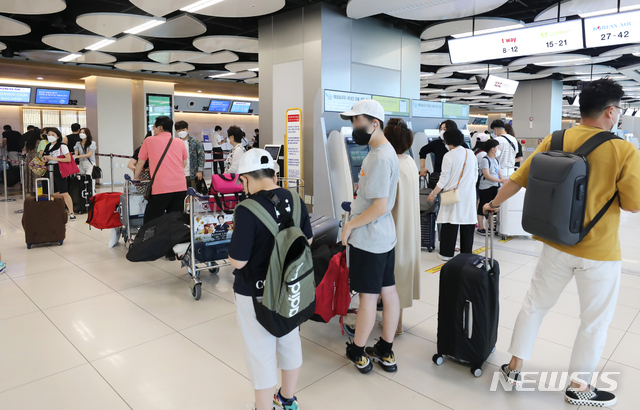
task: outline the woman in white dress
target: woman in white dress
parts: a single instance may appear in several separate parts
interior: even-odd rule
[[[475,225],[477,221],[476,214],[476,185],[478,173],[477,161],[473,152],[463,146],[464,140],[463,134],[458,130],[447,130],[444,135],[444,140],[449,152],[443,157],[442,171],[436,187],[429,196],[429,201],[434,201],[436,196],[441,192],[447,192],[457,189],[460,198],[459,202],[448,205],[441,205],[438,215],[437,220],[441,230],[441,237],[439,255],[442,260],[448,261],[454,256],[458,230],[460,231],[460,247],[461,253],[472,253]]]
[[[413,305],[413,300],[420,299],[420,262],[421,258],[420,243],[420,214],[419,191],[419,172],[414,160],[406,153],[413,144],[413,134],[402,119],[391,118],[384,130],[384,134],[397,153],[399,162],[399,181],[395,204],[392,210],[397,236],[396,253],[394,271],[401,309],[408,308]],[[402,310],[396,334],[403,334],[402,323]]]

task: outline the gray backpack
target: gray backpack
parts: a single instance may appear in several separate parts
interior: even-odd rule
[[[301,228],[301,207],[298,194],[292,191],[292,215],[288,213],[280,199],[272,192],[262,191],[256,194],[265,197],[271,201],[280,214],[282,221],[281,229],[276,221],[266,209],[258,202],[250,198],[244,200],[237,205],[246,208],[256,216],[269,230],[275,238],[274,247],[272,252],[264,286],[263,300],[259,302],[255,294],[255,286],[252,286],[252,295],[257,319],[267,331],[276,337],[282,337],[289,333],[312,316],[315,309],[315,281],[311,251],[306,237]]]
[[[552,133],[550,151],[541,152],[534,156],[531,161],[523,209],[522,224],[524,230],[536,236],[562,245],[571,246],[575,245],[583,239],[607,211],[618,195],[617,191],[585,227],[585,212],[588,195],[587,191],[589,171],[588,155],[606,141],[621,138],[610,132],[601,132],[591,137],[573,153],[563,151],[564,130]]]

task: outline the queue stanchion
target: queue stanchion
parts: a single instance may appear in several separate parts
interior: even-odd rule
[[[7,155],[3,155],[3,178],[4,194],[4,198],[3,202],[8,202],[8,196],[7,177],[7,167],[8,163],[7,159]]]
[[[20,178],[22,190],[22,199],[24,205],[26,198],[25,176],[24,169],[25,162],[25,158],[21,156],[20,159]],[[13,212],[17,214],[22,213],[23,213],[24,209],[19,209]]]
[[[109,154],[110,160],[110,169],[111,187],[111,192],[114,192],[114,174],[113,157],[113,153],[111,153]]]
[[[49,185],[50,187],[51,192],[48,193],[50,197],[50,199],[55,191],[54,182],[54,165],[52,164],[48,164],[49,176],[48,176],[50,183]]]

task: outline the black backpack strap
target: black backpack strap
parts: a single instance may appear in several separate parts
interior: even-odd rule
[[[608,210],[620,192],[616,191],[614,195],[604,206],[587,226],[581,231],[580,236],[580,240],[587,236],[590,231],[604,215]]]
[[[292,217],[293,209],[293,203],[292,206],[292,213],[287,212],[284,204],[276,194],[270,191],[259,191],[256,195],[262,196],[269,200],[279,212],[283,224],[282,227],[289,227],[295,225]]]
[[[550,150],[553,151],[563,151],[564,139],[565,134],[565,130],[559,130],[553,132],[550,145]]]
[[[622,139],[616,135],[612,133],[607,131],[603,131],[591,137],[577,149],[574,153],[578,155],[586,156],[599,146],[605,142],[610,140],[617,139]]]

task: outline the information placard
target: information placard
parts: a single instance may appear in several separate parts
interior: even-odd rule
[[[37,89],[35,103],[38,104],[64,105],[68,105],[70,96],[70,90],[59,90],[41,89]]]
[[[25,87],[0,86],[0,102],[15,103],[29,103],[31,94],[31,88]]]
[[[147,110],[147,120],[148,130],[151,131],[155,123],[156,118],[159,116],[167,116],[172,118],[173,107],[172,102],[172,95],[152,94],[146,94]]]
[[[469,106],[467,105],[448,103],[443,103],[443,118],[448,119],[456,119],[469,120]]]
[[[597,47],[617,45],[640,42],[640,10],[628,12],[588,18],[584,19],[586,47]]]
[[[442,118],[443,110],[443,103],[439,102],[435,102],[419,100],[412,100],[412,117],[433,118]]]
[[[381,96],[377,96],[373,95],[372,99],[379,102],[385,110],[385,115],[398,116],[409,116],[409,100],[405,99],[389,97]]]
[[[358,101],[372,98],[371,94],[362,94],[345,92],[337,91],[325,90],[325,98],[324,111],[329,112],[345,112],[350,110]]]
[[[448,41],[451,63],[456,64],[468,63],[505,58],[509,58],[549,53],[557,53],[581,49],[583,48],[583,29],[581,20],[572,20],[563,22],[514,30],[449,40]]]
[[[511,95],[515,94],[517,88],[520,82],[504,78],[493,75],[489,75],[485,86],[484,91],[488,91],[507,94]]]
[[[286,111],[286,129],[287,131],[285,141],[285,170],[284,174],[285,178],[290,178],[303,179],[302,138],[302,116],[301,109],[297,108],[293,108]]]

